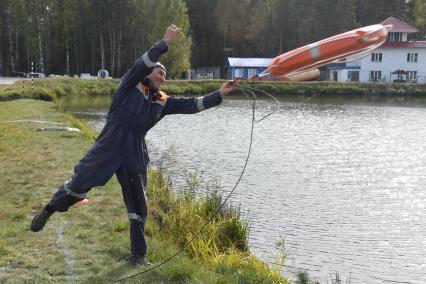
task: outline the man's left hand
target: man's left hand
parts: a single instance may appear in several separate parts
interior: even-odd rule
[[[235,80],[230,80],[222,85],[219,91],[220,91],[221,96],[223,96],[227,95],[233,91],[238,87],[238,82]]]

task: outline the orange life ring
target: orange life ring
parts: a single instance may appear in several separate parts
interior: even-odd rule
[[[388,32],[393,26],[371,25],[333,36],[317,42],[295,49],[276,57],[272,62],[265,72],[277,76],[281,76],[309,70],[329,63],[338,62],[345,59],[351,60],[355,60],[366,56],[386,41]]]
[[[291,82],[300,82],[316,80],[320,77],[320,73],[319,69],[315,68],[307,71],[303,71],[301,72],[288,74],[284,76],[275,77],[276,80]]]

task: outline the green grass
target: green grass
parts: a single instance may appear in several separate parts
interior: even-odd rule
[[[29,231],[29,223],[41,205],[46,203],[62,182],[73,174],[72,169],[92,145],[96,133],[82,121],[62,111],[59,98],[72,98],[76,106],[83,103],[86,97],[112,95],[119,80],[82,80],[69,78],[38,80],[35,89],[31,91],[30,81],[0,87],[0,283],[56,283],[73,282],[106,283],[140,272],[141,268],[130,267],[124,259],[129,256],[129,224],[119,185],[114,177],[105,187],[95,189],[89,193],[89,205],[72,207],[68,213],[54,215],[44,230],[36,234]],[[249,226],[237,208],[231,208],[213,216],[213,220],[182,254],[165,266],[124,283],[289,283],[280,273],[280,267],[269,267],[249,253],[247,242]],[[148,239],[150,260],[157,263],[172,255],[190,240],[220,206],[222,198],[216,193],[203,197],[196,195],[196,188],[202,186],[196,175],[187,174],[188,185],[181,196],[174,194],[162,172],[150,171],[149,176],[149,215],[146,231]],[[331,101],[364,100],[373,102],[416,103],[426,103],[426,85],[386,84],[364,84],[317,82],[287,84],[270,82],[255,84],[242,83],[246,87],[254,87],[280,96],[297,99],[308,98]],[[169,81],[163,88],[167,93],[181,95],[197,95],[218,89],[222,81]],[[39,120],[59,123],[80,129],[81,133],[35,131],[46,125],[35,122],[13,122],[13,120]],[[299,282],[304,283],[310,279],[300,273]],[[284,254],[277,256],[277,263],[284,263]]]
[[[53,215],[43,231],[35,234],[29,230],[30,221],[41,205],[46,203],[62,182],[71,176],[73,167],[83,156],[93,143],[89,138],[93,133],[81,122],[62,112],[51,102],[24,99],[0,102],[0,283],[110,283],[123,277],[137,273],[144,269],[128,265],[125,259],[129,256],[129,225],[118,182],[114,178],[103,187],[96,188],[88,194],[89,204],[85,206],[74,206],[66,213]],[[236,208],[220,213],[187,250],[172,261],[156,270],[123,283],[289,283],[280,274],[279,268],[270,268],[247,251],[247,225]],[[210,214],[215,211],[221,200],[221,196],[213,195],[203,198],[195,196],[176,196],[160,172],[150,171],[149,176],[149,215],[146,231],[149,247],[148,257],[155,264],[174,254],[203,225]],[[81,127],[84,131],[77,133],[35,131],[42,126],[36,122],[11,122],[15,120],[39,120]]]
[[[241,82],[241,87],[250,87],[259,89],[268,92],[273,95],[280,97],[300,99],[312,97],[319,100],[335,100],[339,101],[356,100],[361,100],[375,102],[406,103],[426,103],[426,85],[418,84],[395,84],[373,83],[344,83],[321,81],[314,82],[291,83],[275,82],[259,82],[253,83]],[[35,81],[35,89],[31,90],[31,81],[19,81],[12,85],[0,85],[0,101],[4,101],[22,98],[30,98],[51,101],[57,98],[72,97],[80,97],[112,96],[116,88],[119,83],[119,79],[105,80],[92,80],[69,78],[49,78]],[[217,90],[225,80],[196,80],[192,81],[180,80],[169,80],[162,86],[162,90],[169,94],[174,95],[192,96],[205,94]]]
[[[47,79],[41,79],[35,80],[34,89],[31,86],[32,82],[28,80],[24,81],[19,81],[12,85],[0,85],[0,101],[4,101],[22,98],[26,98],[39,99],[49,101],[55,100],[58,97],[81,96],[96,96],[113,95],[120,80],[89,80],[69,78],[49,78]]]

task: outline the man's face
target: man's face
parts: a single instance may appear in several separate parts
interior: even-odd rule
[[[154,68],[153,70],[147,77],[150,81],[151,86],[150,87],[155,89],[159,89],[162,84],[165,80],[166,76],[166,74],[164,70],[160,68]]]

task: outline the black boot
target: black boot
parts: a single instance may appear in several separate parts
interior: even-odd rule
[[[128,260],[130,264],[135,265],[152,265],[152,263],[147,260],[146,256],[140,255],[132,255]]]
[[[50,209],[49,204],[40,209],[40,210],[34,217],[31,224],[31,231],[36,232],[37,232],[43,229],[49,218],[55,211],[51,208]]]

